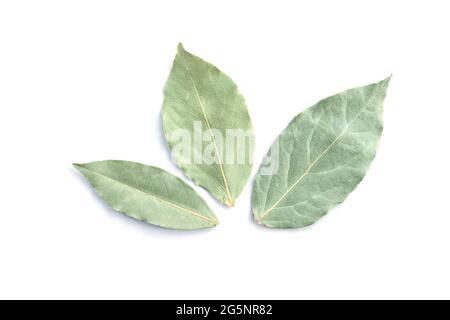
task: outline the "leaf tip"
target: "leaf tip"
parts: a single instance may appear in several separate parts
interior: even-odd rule
[[[73,166],[77,169],[81,168],[83,166],[81,164],[77,163],[72,163]]]
[[[390,84],[389,83],[393,75],[392,72],[390,75],[380,82],[381,83],[386,84],[386,86]]]
[[[179,41],[177,48],[177,52],[183,52],[185,51],[184,48],[183,44],[180,42]]]

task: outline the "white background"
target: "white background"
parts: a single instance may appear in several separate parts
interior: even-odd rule
[[[0,135],[1,139],[0,210],[0,298],[298,298],[450,298],[450,237],[449,182],[450,90],[449,1],[198,1],[15,1],[0,1]],[[233,78],[245,95],[257,136],[254,173],[272,141],[296,114],[328,95],[393,76],[385,104],[385,129],[377,156],[365,179],[346,201],[313,226],[302,230],[270,230],[252,223],[250,208],[251,180],[233,210],[222,207],[202,189],[195,187],[217,214],[221,223],[216,229],[194,232],[169,231],[140,223],[111,210],[103,204],[70,163],[109,159],[126,159],[159,166],[183,178],[182,172],[172,163],[161,133],[160,109],[163,101],[162,91],[179,41],[189,50],[216,65]]]

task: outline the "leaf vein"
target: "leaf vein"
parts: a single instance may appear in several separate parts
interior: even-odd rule
[[[213,224],[217,224],[217,220],[209,218],[199,213],[169,201],[161,198],[152,193],[141,190],[129,185],[125,183],[114,179],[108,176],[92,170],[83,167],[82,169],[110,180],[121,185],[123,185],[131,189],[136,190],[161,202],[174,207],[182,211],[189,213],[194,216],[201,219],[205,220]]]
[[[229,204],[233,206],[233,200],[231,196],[227,180],[222,163],[215,138],[212,132],[210,124],[206,114],[204,106],[199,94],[198,90],[188,66],[181,56],[181,60],[189,77],[192,84],[198,101],[202,111],[203,116],[209,130],[208,130],[211,136],[214,145],[215,151],[216,156],[218,160],[220,168],[220,172],[224,183],[224,189],[225,189]]]
[[[260,223],[266,216],[272,212],[272,211],[292,190],[294,188],[303,180],[305,176],[307,176],[310,171],[314,166],[340,139],[347,131],[351,126],[369,106],[377,95],[378,92],[375,92],[364,107],[359,111],[355,118],[351,120],[341,133],[330,143],[309,166],[302,175],[298,178],[296,182],[292,185],[288,189],[266,212],[262,214],[261,218],[259,219]],[[379,91],[379,87],[378,89],[377,91]]]

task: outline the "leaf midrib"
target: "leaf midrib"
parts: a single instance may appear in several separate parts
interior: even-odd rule
[[[221,175],[224,183],[224,187],[228,201],[228,206],[233,206],[234,202],[231,196],[229,188],[228,183],[222,163],[215,138],[212,132],[210,124],[206,114],[205,109],[196,85],[188,66],[184,60],[184,58],[180,55],[181,60],[185,68],[191,82],[193,86],[197,99],[201,109],[204,120],[206,124],[215,148],[215,153],[218,160]]]
[[[262,214],[261,218],[257,221],[260,223],[266,218],[268,214],[270,214],[273,210],[304,178],[311,170],[313,167],[337,142],[347,131],[350,127],[360,116],[367,108],[372,102],[375,97],[376,97],[379,90],[379,86],[378,89],[372,96],[367,103],[358,113],[355,118],[350,121],[344,129],[331,143],[308,167],[305,171],[288,189],[266,212]]]
[[[129,185],[128,184],[121,181],[116,180],[108,176],[93,170],[80,166],[78,166],[82,169],[110,180],[118,184],[125,186],[129,188],[140,192],[157,200],[174,207],[182,211],[184,211],[196,217],[207,221],[213,224],[213,225],[217,225],[218,221],[217,220],[206,217],[199,213],[171,202],[167,200],[163,199],[152,193],[141,190]]]

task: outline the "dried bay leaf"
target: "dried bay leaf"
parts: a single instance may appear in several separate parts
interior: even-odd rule
[[[390,77],[381,82],[348,90],[325,99],[296,116],[273,144],[263,163],[271,165],[274,172],[268,173],[264,164],[260,167],[254,183],[252,198],[252,209],[256,221],[269,227],[278,228],[301,228],[312,224],[322,217],[333,207],[342,202],[364,177],[375,155],[383,128],[382,116],[383,112],[383,104]]]
[[[179,44],[176,56],[164,91],[165,97],[162,111],[164,132],[166,138],[174,160],[179,165],[186,175],[224,204],[232,206],[247,182],[252,169],[253,139],[253,131],[250,117],[244,99],[234,82],[226,75],[214,66],[184,50],[183,46]],[[180,143],[184,152],[176,152],[176,148],[180,148]],[[231,137],[230,133],[237,136]]]
[[[180,179],[161,169],[133,162],[113,160],[73,165],[85,176],[96,192],[114,209],[136,219],[158,226],[174,229],[197,229],[213,227],[218,224],[217,218],[201,197],[188,185]]]

